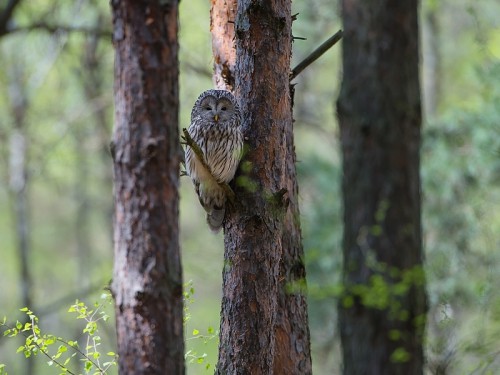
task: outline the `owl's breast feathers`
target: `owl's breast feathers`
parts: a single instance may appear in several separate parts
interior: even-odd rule
[[[188,167],[191,177],[203,181],[208,181],[214,178],[220,183],[229,183],[233,178],[240,160],[242,151],[243,141],[241,130],[238,126],[227,126],[226,124],[213,122],[200,127],[192,126],[188,130],[191,136],[201,149],[205,158],[205,162],[210,169],[210,172],[205,169],[194,152],[189,149],[187,150],[186,159],[191,161]]]

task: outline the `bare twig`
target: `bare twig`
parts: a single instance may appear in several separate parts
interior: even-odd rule
[[[21,0],[10,0],[6,6],[3,10],[0,15],[0,36],[2,36],[8,33],[7,26],[17,5],[19,5],[19,4]]]
[[[189,70],[204,77],[212,77],[212,72],[204,67],[200,64],[194,64],[190,62],[184,61],[185,62],[181,62],[183,66],[187,68]]]
[[[5,30],[5,33],[27,32],[35,30],[41,30],[49,32],[49,33],[64,32],[68,33],[75,32],[102,37],[107,37],[111,38],[112,34],[110,30],[103,29],[90,26],[78,26],[55,24],[50,24],[46,22],[37,22],[32,24],[12,27]]]
[[[66,295],[59,298],[44,306],[37,308],[38,313],[37,316],[40,317],[51,314],[65,307],[69,304],[74,302],[77,299],[83,298],[100,290],[106,290],[106,281],[101,281],[75,292],[71,292]]]
[[[219,182],[214,176],[210,168],[206,162],[203,152],[196,142],[192,138],[188,132],[186,128],[183,128],[183,139],[186,145],[192,149],[196,156],[199,161],[221,188],[225,191],[227,199],[228,198],[232,204],[235,199],[235,195],[231,188],[227,183],[223,182]]]
[[[293,69],[290,75],[290,81],[296,78],[302,71],[316,60],[341,39],[343,34],[342,30],[340,30],[322,44],[301,62]]]

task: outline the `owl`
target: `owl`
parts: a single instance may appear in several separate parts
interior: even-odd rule
[[[200,202],[207,214],[207,222],[211,230],[216,233],[220,230],[225,216],[226,194],[220,183],[228,183],[233,179],[242,155],[243,137],[241,126],[242,118],[236,99],[229,91],[221,90],[207,90],[200,95],[194,105],[191,114],[191,123],[188,129],[189,134],[203,152],[206,165],[210,168],[210,172],[202,165],[197,156],[188,145],[185,150],[186,172],[191,178]]]

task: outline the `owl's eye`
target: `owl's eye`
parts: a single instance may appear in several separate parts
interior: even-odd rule
[[[226,111],[227,109],[228,108],[224,106],[222,107],[221,108],[222,111]]]
[[[204,109],[208,111],[212,110],[213,109],[209,106],[205,106]]]

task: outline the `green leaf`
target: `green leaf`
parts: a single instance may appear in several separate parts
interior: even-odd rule
[[[78,347],[78,342],[76,341],[69,340],[68,342],[68,346],[69,345],[72,347]]]
[[[85,369],[87,372],[91,370],[90,369],[92,368],[92,363],[90,361],[86,361],[85,364]]]

